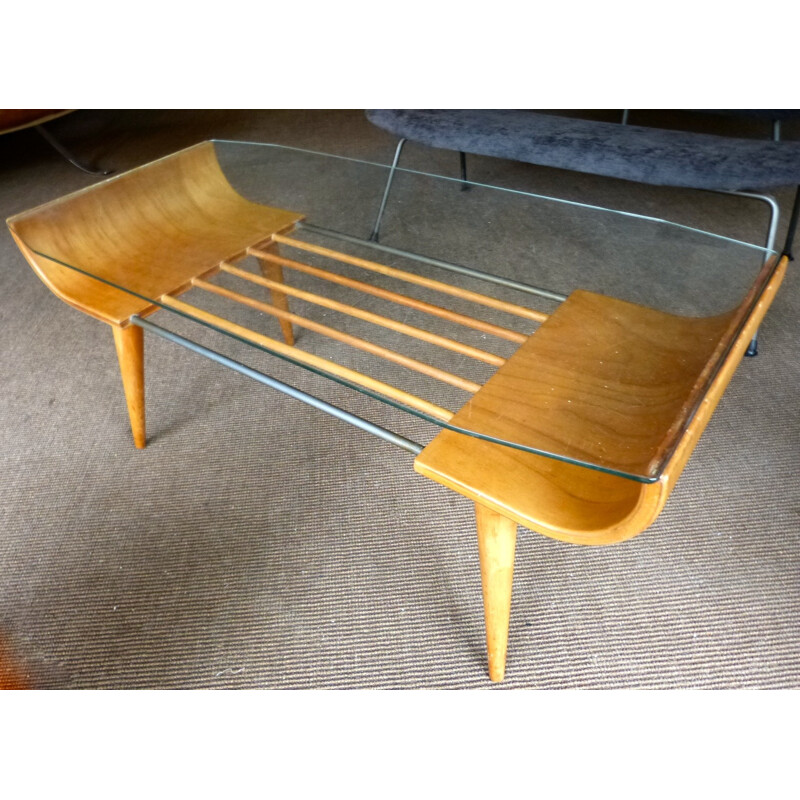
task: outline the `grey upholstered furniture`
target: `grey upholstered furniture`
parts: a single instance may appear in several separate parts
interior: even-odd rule
[[[800,143],[738,138],[565,117],[528,111],[480,110],[374,110],[366,112],[368,119],[374,124],[406,139],[437,147],[658,185],[729,191],[753,191],[800,183]]]

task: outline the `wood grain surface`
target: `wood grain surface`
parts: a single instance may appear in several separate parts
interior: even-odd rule
[[[86,313],[112,324],[126,324],[131,315],[151,312],[154,306],[146,301],[179,291],[190,279],[214,268],[221,260],[241,257],[249,246],[260,244],[274,232],[289,230],[302,215],[249,202],[236,193],[221,171],[212,142],[206,142],[10,218],[7,223],[20,249],[47,286],[64,301]],[[142,295],[145,300],[110,286],[39,255],[35,250]]]
[[[610,314],[603,330],[602,315],[592,316],[592,336],[558,327],[560,336],[552,342],[544,330],[560,320],[560,308],[521,349],[519,362],[514,355],[454,417],[452,424],[510,437],[514,441],[544,444],[627,466],[649,466],[652,456],[662,450],[672,450],[656,482],[646,484],[443,429],[415,460],[416,471],[534,530],[557,539],[584,544],[607,544],[630,538],[645,530],[660,512],[783,279],[788,259],[782,258],[773,275],[768,269],[769,285],[729,315],[709,320],[685,320],[690,329],[697,325],[698,353],[691,352],[691,338],[674,319],[666,323],[675,327],[677,345],[665,338],[672,328],[664,328],[664,341],[652,338],[649,354],[598,349],[596,342],[615,343],[621,317]],[[672,436],[676,416],[683,413],[708,365],[699,354],[713,357],[738,314],[747,316],[718,368],[703,387],[696,410],[681,426],[673,447],[665,449],[665,437]],[[579,323],[572,310],[619,309],[619,302],[582,292],[567,305],[565,321]],[[627,310],[636,331],[649,330],[655,312]],[[599,372],[599,360],[608,365],[608,379]],[[572,359],[572,371],[564,372],[562,359]],[[721,340],[709,341],[712,331],[720,332]],[[505,400],[498,392],[498,385],[507,392]],[[485,416],[494,407],[494,418]]]
[[[504,679],[510,617],[517,528],[517,523],[477,502],[475,508],[485,621],[489,673],[491,681],[498,682]]]

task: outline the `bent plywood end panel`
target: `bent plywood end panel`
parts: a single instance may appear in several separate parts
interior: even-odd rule
[[[218,164],[213,142],[205,142],[11,218],[7,223],[22,252],[48,287],[65,302],[104,321],[123,325],[131,315],[145,313],[153,307],[149,301],[178,290],[196,276],[202,275],[226,259],[236,259],[274,233],[290,230],[303,215],[253,203],[240,196],[230,185]],[[88,275],[95,276],[130,291],[123,291]],[[34,251],[64,262],[67,267]]]
[[[579,324],[580,316],[571,317],[572,311],[583,309],[585,297],[572,296],[565,304],[569,316],[559,317],[560,309],[537,331],[521,349],[517,364],[513,358],[453,417],[452,424],[519,443],[544,444],[550,436],[554,451],[566,455],[566,444],[583,445],[585,458],[598,460],[597,437],[600,422],[627,421],[627,427],[613,428],[602,446],[608,450],[618,440],[617,466],[643,443],[638,455],[670,449],[671,454],[656,483],[642,483],[444,429],[415,460],[416,471],[531,529],[557,539],[582,544],[607,544],[633,537],[649,527],[658,516],[781,283],[789,259],[783,258],[777,266],[769,264],[761,275],[770,281],[749,294],[741,306],[728,315],[707,320],[687,318],[678,326],[673,340],[650,350],[651,362],[644,370],[645,358],[613,389],[613,366],[601,391],[589,391],[601,375],[588,364],[580,364],[586,354],[597,363],[598,357],[579,331],[572,337],[564,319]],[[547,414],[547,400],[553,387],[562,399],[572,397],[552,420]],[[594,341],[603,341],[602,316],[596,316],[590,329]],[[618,301],[595,295],[590,305],[613,307]],[[507,393],[509,386],[524,379],[528,385],[526,392]],[[496,392],[509,365],[505,399]],[[606,327],[615,327],[619,321],[613,314],[606,319]],[[495,409],[491,428],[486,412],[490,405]],[[707,338],[708,331],[717,329],[718,341]],[[548,335],[557,329],[559,335],[552,343]],[[693,341],[698,343],[697,353],[690,353]],[[564,345],[551,353],[550,344]],[[627,428],[629,436],[616,440]],[[668,444],[677,429],[676,442]]]

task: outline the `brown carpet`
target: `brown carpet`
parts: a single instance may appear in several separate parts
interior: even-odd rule
[[[56,300],[28,267],[6,230],[0,243],[0,654],[34,688],[487,688],[479,570],[471,503],[412,472],[412,456],[159,339],[147,337],[148,448],[138,453],[131,442],[112,341],[105,327]],[[506,688],[787,688],[800,686],[800,353],[798,331],[800,285],[794,263],[761,332],[761,355],[743,362],[658,522],[647,532],[622,545],[585,549],[519,530]],[[207,137],[277,142],[387,163],[395,143],[357,111],[159,112],[80,112],[51,123],[64,142],[89,160],[122,171]],[[728,198],[646,187],[483,159],[471,159],[472,177],[693,222],[759,242],[763,218]],[[96,181],[60,159],[31,131],[0,137],[0,214],[2,218]],[[261,368],[413,438],[427,442],[429,428],[361,396],[265,360]],[[559,290],[624,285],[626,281],[576,241],[573,266],[530,280]],[[457,156],[408,145],[405,165],[455,174]],[[786,217],[792,195],[777,193]]]

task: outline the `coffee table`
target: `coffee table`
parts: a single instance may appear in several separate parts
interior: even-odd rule
[[[517,525],[569,542],[598,545],[622,541],[644,531],[658,516],[781,283],[788,259],[757,245],[648,216],[409,170],[397,170],[385,199],[387,166],[273,145],[213,140],[185,150],[8,219],[11,233],[34,270],[59,298],[112,327],[135,446],[146,445],[143,352],[145,330],[200,354],[413,453],[414,470],[475,502],[491,680],[504,677]],[[174,329],[176,322],[222,339],[229,338],[380,401],[427,424],[426,445],[310,394]],[[582,252],[619,265],[614,285],[598,286],[590,263],[573,265],[576,238]],[[369,238],[382,198],[386,200],[379,243]],[[337,344],[315,353],[319,341]]]

